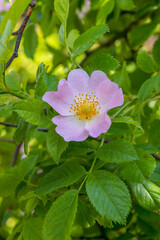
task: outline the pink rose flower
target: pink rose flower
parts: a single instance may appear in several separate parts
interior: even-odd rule
[[[43,99],[46,102],[60,114],[52,119],[53,123],[57,125],[56,130],[57,133],[64,138],[65,141],[82,141],[86,139],[89,135],[94,138],[98,137],[102,133],[107,132],[111,124],[110,118],[107,114],[107,111],[112,108],[123,105],[124,99],[122,89],[115,83],[110,81],[104,72],[100,71],[94,71],[91,75],[91,77],[84,71],[80,69],[75,69],[69,73],[67,81],[63,79],[59,81],[58,92],[51,91],[44,94]]]

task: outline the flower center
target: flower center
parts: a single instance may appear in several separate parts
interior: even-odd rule
[[[101,108],[99,105],[98,99],[99,98],[95,96],[97,95],[93,95],[93,91],[91,94],[78,94],[78,96],[75,96],[74,100],[75,104],[71,104],[70,111],[68,112],[72,112],[74,113],[74,117],[79,117],[79,120],[91,120],[92,117],[98,114]]]

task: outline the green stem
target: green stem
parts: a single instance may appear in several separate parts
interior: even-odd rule
[[[76,64],[79,68],[83,70],[83,69],[79,64],[77,60],[75,61],[76,62],[72,61],[72,54],[68,46],[67,41],[66,30],[66,26],[64,26],[64,41],[68,52],[70,56],[70,61],[71,59],[72,64]]]
[[[10,90],[5,93],[7,93],[15,96],[22,99],[26,99],[29,98],[25,95],[18,92],[15,92]]]
[[[83,70],[83,69],[79,64],[77,60],[76,59],[76,64],[79,68]]]
[[[105,138],[105,137],[104,133],[103,135],[100,146],[98,147],[101,148],[103,146]]]
[[[118,111],[111,117],[112,119],[116,117],[118,114],[119,116],[119,113],[123,111],[128,105],[131,105],[129,104],[133,102],[130,101],[128,102],[126,104],[125,103],[123,107],[122,105],[122,108]]]
[[[88,174],[83,180],[78,190],[79,193],[82,188],[88,177]]]
[[[88,172],[87,176],[84,178],[78,190],[79,193],[82,188],[88,177],[92,172],[94,168],[97,158],[97,156],[95,156],[90,169]],[[105,138],[105,135],[104,135],[101,141],[101,143],[99,147],[99,148],[103,146]]]
[[[92,172],[95,164],[96,162],[97,157],[96,155],[93,161],[90,169],[87,175],[82,182],[78,190],[79,193],[82,188],[88,177]]]
[[[97,159],[97,157],[96,155],[93,161],[90,169],[88,173],[88,175],[92,173],[93,169]]]
[[[66,24],[64,27],[64,41],[68,52],[70,56],[70,60],[72,58],[72,54],[68,46],[67,42],[66,29]]]

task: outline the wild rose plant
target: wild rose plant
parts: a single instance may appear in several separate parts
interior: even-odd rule
[[[160,30],[159,26],[160,0],[36,0],[15,0],[13,5],[11,0],[0,0],[0,240],[66,240],[95,239],[160,240],[160,60]]]

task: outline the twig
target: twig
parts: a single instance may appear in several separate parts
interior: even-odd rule
[[[37,130],[41,132],[48,132],[49,130],[45,128],[38,128]]]
[[[15,141],[11,139],[1,138],[0,137],[0,141],[8,142],[13,143],[15,143]]]
[[[160,156],[156,154],[151,154],[155,159],[160,160]]]
[[[100,240],[108,240],[108,239],[106,236],[105,238],[102,236],[95,236],[94,238],[92,237],[85,237],[83,236],[79,238],[77,239],[87,240],[94,240],[92,239],[97,240],[95,239]],[[72,237],[73,239],[78,240],[76,239],[78,238]]]
[[[9,127],[13,127],[17,128],[18,126],[18,125],[10,123],[5,122],[1,122],[0,120],[0,125],[3,125]],[[49,130],[45,128],[37,128],[37,131],[44,132],[48,132]]]
[[[19,127],[16,125],[11,123],[3,122],[0,121],[0,125],[2,125],[12,127]]]
[[[23,141],[18,145],[16,146],[13,156],[10,166],[13,167],[15,166],[18,156],[20,149],[22,145]]]
[[[34,8],[37,2],[37,0],[32,0],[30,4],[29,3],[29,7],[28,10],[20,27],[18,31],[12,33],[12,35],[17,35],[17,38],[15,46],[14,51],[11,57],[8,61],[6,65],[6,69],[7,69],[15,58],[18,57],[18,52],[22,36],[27,23]]]

